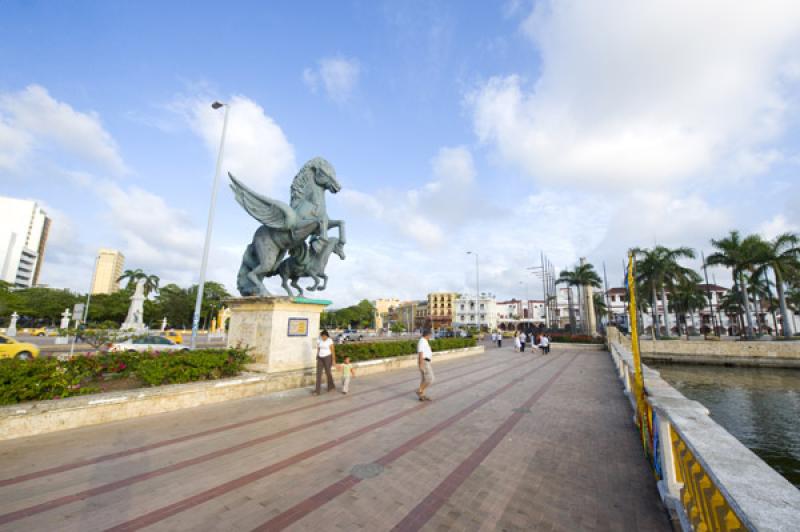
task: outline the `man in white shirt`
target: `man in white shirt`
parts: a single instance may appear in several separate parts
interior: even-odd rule
[[[520,340],[520,352],[525,352],[526,335],[524,332],[520,332],[519,338]]]
[[[335,348],[333,340],[329,336],[327,330],[322,330],[318,343],[316,381],[314,395],[320,395],[322,373],[324,368],[327,378],[327,391],[330,392],[336,390],[333,378],[331,368],[336,364],[335,359]]]
[[[434,382],[434,375],[431,364],[432,356],[432,351],[429,342],[431,334],[431,330],[424,330],[421,338],[419,339],[417,347],[418,357],[418,364],[421,375],[421,380],[420,385],[416,393],[420,401],[431,401],[425,394],[425,390]]]
[[[550,350],[549,343],[550,343],[549,339],[546,334],[545,336],[544,333],[541,337],[540,343],[540,347],[542,348],[544,354],[548,354]]]

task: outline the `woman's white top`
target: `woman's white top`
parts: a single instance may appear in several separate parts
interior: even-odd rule
[[[321,357],[327,357],[331,355],[331,347],[334,343],[332,339],[328,338],[323,340],[321,339],[318,344],[319,349],[318,356]]]

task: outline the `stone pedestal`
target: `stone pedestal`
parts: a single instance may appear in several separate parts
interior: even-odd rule
[[[316,345],[320,330],[320,313],[331,301],[309,299],[297,297],[276,297],[268,296],[235,298],[227,300],[230,310],[230,318],[227,342],[228,347],[248,346],[255,361],[252,369],[269,373],[297,370],[315,367]]]

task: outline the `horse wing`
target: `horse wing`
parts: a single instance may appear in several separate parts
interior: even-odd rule
[[[275,229],[292,229],[296,224],[297,216],[294,210],[288,205],[280,201],[265,197],[255,192],[229,173],[231,181],[230,186],[234,193],[236,200],[245,210],[249,214],[265,226]]]

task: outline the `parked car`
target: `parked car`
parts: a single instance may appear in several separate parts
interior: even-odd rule
[[[40,352],[40,347],[30,343],[20,342],[10,337],[4,335],[0,335],[0,358],[14,358],[22,360],[29,360],[38,357]]]
[[[188,347],[180,345],[169,339],[161,336],[146,336],[129,339],[121,342],[113,343],[109,349],[112,352],[134,352],[157,351],[190,351]]]
[[[435,339],[448,338],[452,338],[458,336],[456,335],[458,334],[453,331],[448,331],[446,330],[442,331],[436,332]]]
[[[342,343],[355,341],[359,341],[363,340],[363,335],[357,331],[352,329],[347,329],[335,337],[336,343]]]
[[[29,329],[28,334],[39,337],[50,336],[57,336],[57,331],[43,327],[35,328]]]
[[[169,331],[165,331],[164,333],[164,337],[169,339],[173,341],[174,343],[179,344],[183,344],[183,336],[179,333],[177,331],[171,330]]]

